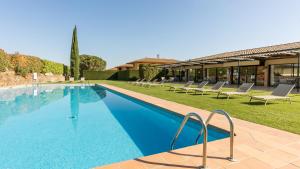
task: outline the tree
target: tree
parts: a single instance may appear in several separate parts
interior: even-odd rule
[[[139,68],[139,72],[140,78],[145,78],[148,82],[148,80],[152,80],[152,79],[157,77],[159,75],[160,71],[155,67],[150,65],[151,64],[148,64],[144,65],[140,65]]]
[[[103,71],[106,67],[106,61],[99,57],[90,55],[82,54],[84,55],[80,55],[80,70],[81,76],[83,75],[83,71],[87,70],[96,71]]]
[[[70,64],[71,76],[74,77],[75,80],[79,80],[79,63],[80,65],[79,51],[77,37],[77,29],[75,25],[75,28],[73,30],[72,42],[70,58],[70,62],[71,62]]]

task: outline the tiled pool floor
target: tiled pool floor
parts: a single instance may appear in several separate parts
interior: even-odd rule
[[[234,155],[236,162],[227,161],[229,154],[229,138],[208,143],[208,151],[207,166],[211,169],[300,169],[300,136],[295,134],[279,130],[265,126],[237,119],[233,118],[235,126]],[[202,164],[202,145],[196,145],[176,150],[162,153],[122,162],[94,168],[101,169],[188,169],[199,168]],[[207,111],[195,108],[169,101],[138,93],[113,86],[104,84],[100,84],[108,88],[156,105],[184,115],[189,112],[195,112],[200,113],[202,117],[207,118],[209,114]],[[224,117],[216,115],[211,124],[224,129],[228,130],[229,127]]]

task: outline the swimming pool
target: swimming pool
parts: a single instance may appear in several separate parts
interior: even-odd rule
[[[19,168],[26,169],[59,169],[63,168],[80,169],[85,169],[153,154],[168,151],[170,150],[170,143],[183,118],[169,111],[135,99],[100,86],[71,86],[49,85],[36,88],[32,87],[4,90],[0,90],[0,168],[4,168],[15,169]],[[181,134],[176,145],[176,148],[192,145],[201,126],[195,122],[190,121]],[[208,127],[208,141],[211,141],[224,138],[229,136],[228,132],[212,127]]]

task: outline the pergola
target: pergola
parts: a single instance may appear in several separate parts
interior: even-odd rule
[[[207,56],[188,60],[166,65],[160,65],[159,68],[170,69],[184,69],[188,67],[195,66],[200,66],[204,67],[204,65],[222,64],[228,62],[237,62],[238,72],[238,79],[240,79],[240,66],[241,62],[248,61],[264,61],[268,59],[276,59],[293,58],[297,57],[297,63],[298,61],[297,70],[297,87],[298,85],[297,91],[299,91],[300,81],[300,42],[294,42],[296,43],[291,43],[280,45],[271,46],[259,48],[250,49],[231,52],[227,52],[214,55]],[[237,83],[240,84],[240,82]]]

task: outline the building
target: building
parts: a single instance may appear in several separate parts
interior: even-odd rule
[[[160,65],[173,64],[178,62],[177,60],[173,59],[160,58],[158,57],[156,58],[146,57],[144,58],[132,61],[122,65],[117,66],[111,69],[112,70],[137,70],[139,69],[139,65],[144,64],[156,65]]]
[[[134,67],[133,66],[132,64],[122,64],[124,65],[120,65],[113,68],[110,70],[130,70]]]
[[[161,66],[163,68],[168,69],[172,72],[172,76],[181,81],[193,80],[197,82],[204,80],[209,80],[211,84],[220,81],[227,81],[231,84],[240,84],[246,82],[251,82],[258,86],[275,86],[280,83],[285,83],[292,84],[297,83],[299,87],[299,74],[300,42],[290,43],[271,46],[250,49],[228,52],[207,56],[197,58],[172,64]]]

